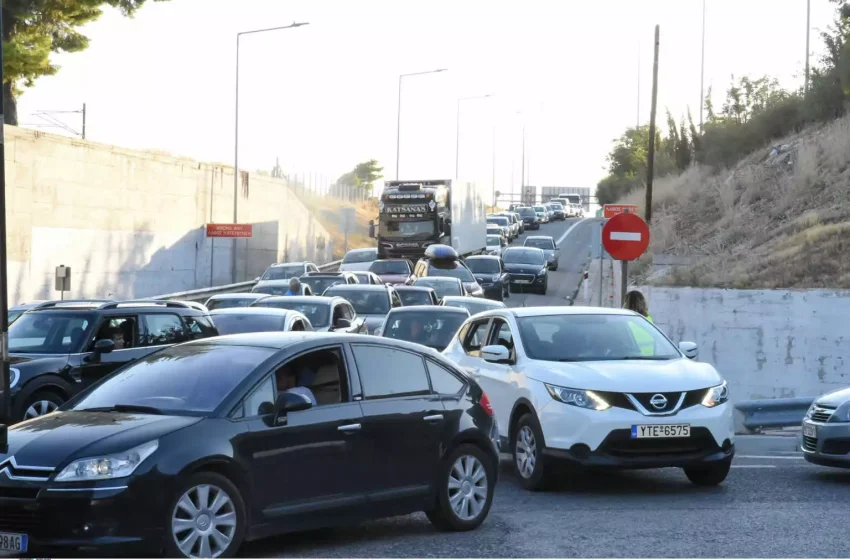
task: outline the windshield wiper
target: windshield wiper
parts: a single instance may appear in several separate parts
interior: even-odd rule
[[[131,413],[134,412],[148,414],[162,415],[165,413],[160,409],[148,406],[125,404],[117,404],[112,406],[97,407],[82,409],[76,409],[74,410],[89,412],[127,412]]]
[[[651,360],[649,361],[659,360],[664,361],[672,359],[668,357],[648,356],[626,356],[628,357],[613,358],[616,360]]]

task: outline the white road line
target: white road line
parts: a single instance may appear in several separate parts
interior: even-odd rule
[[[556,244],[559,245],[563,242],[574,228],[580,224],[591,219],[592,218],[584,218],[571,225],[565,233],[557,240]]]
[[[754,459],[769,459],[792,460],[804,460],[804,456],[788,456],[766,455],[736,455],[735,458]]]
[[[610,240],[625,241],[641,241],[641,234],[636,232],[610,232]]]
[[[731,468],[778,468],[774,465],[731,465]]]

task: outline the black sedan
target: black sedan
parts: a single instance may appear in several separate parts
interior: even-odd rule
[[[548,265],[543,249],[529,247],[509,247],[503,253],[502,257],[505,269],[509,273],[512,289],[517,288],[521,290],[528,288],[540,294],[545,295],[548,288]]]
[[[475,381],[439,353],[415,344],[363,336],[307,333],[258,333],[214,338],[169,347],[142,358],[70,400],[60,411],[10,427],[7,445],[0,454],[0,543],[6,553],[18,556],[60,548],[116,548],[123,553],[138,546],[148,554],[200,558],[232,556],[246,540],[363,519],[425,511],[432,523],[445,530],[472,530],[481,524],[488,514],[497,477],[498,433],[489,400]]]
[[[433,288],[422,286],[396,286],[395,289],[401,299],[403,306],[420,305],[439,305],[440,302],[435,290]]]
[[[430,306],[418,306],[402,307],[391,310],[382,326],[375,334],[379,336],[416,343],[433,348],[438,351],[444,351],[464,322],[471,315],[467,309],[458,307]]]
[[[504,268],[501,257],[488,255],[466,257],[465,261],[466,265],[472,273],[476,281],[483,289],[485,298],[501,301],[510,297],[510,281],[509,276]]]

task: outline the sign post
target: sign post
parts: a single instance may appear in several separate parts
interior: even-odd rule
[[[64,293],[71,290],[71,267],[67,267],[63,265],[59,265],[55,270],[55,289],[61,293],[60,299],[64,301]]]
[[[612,258],[621,261],[622,270],[621,275],[620,306],[625,300],[628,276],[628,262],[639,258],[648,248],[650,237],[649,227],[640,216],[631,212],[623,212],[608,220],[602,229],[602,244]]]
[[[612,218],[616,215],[622,213],[637,213],[638,207],[635,205],[621,205],[607,204],[603,206],[603,216],[606,220]]]

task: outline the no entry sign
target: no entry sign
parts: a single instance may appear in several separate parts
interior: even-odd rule
[[[614,260],[629,261],[638,259],[648,248],[650,237],[649,228],[645,221],[636,214],[630,213],[620,213],[608,220],[602,229],[602,242],[604,247]]]

